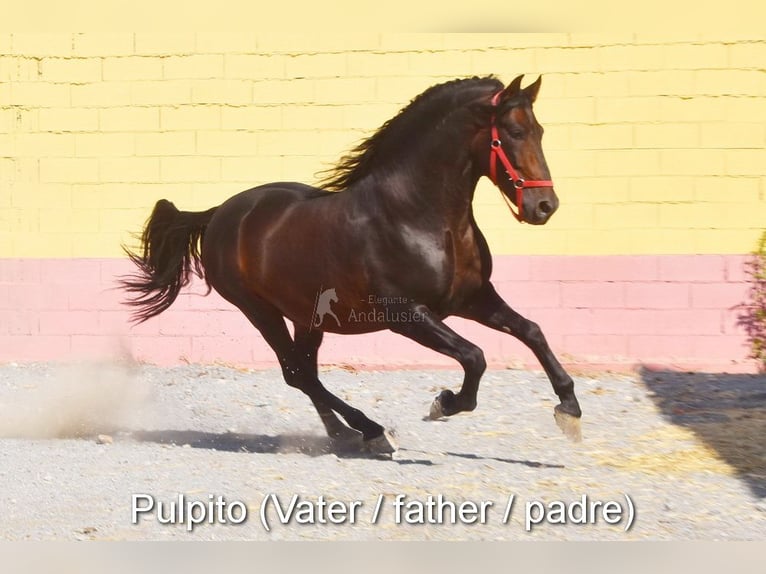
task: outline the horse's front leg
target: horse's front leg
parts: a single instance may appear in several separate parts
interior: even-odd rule
[[[574,383],[552,352],[539,326],[535,323],[525,318],[509,307],[497,293],[491,283],[487,282],[466,307],[457,314],[514,336],[530,348],[540,362],[561,402],[555,407],[554,416],[558,425],[569,438],[576,441],[581,440],[580,420],[582,412],[574,392]]]
[[[390,323],[389,327],[392,331],[403,335],[425,346],[456,360],[464,368],[464,381],[458,394],[450,390],[444,390],[436,397],[431,407],[429,417],[433,419],[456,414],[463,411],[471,411],[476,408],[479,383],[486,367],[483,351],[477,346],[456,333],[424,305],[413,305],[396,309],[396,316],[405,320]]]

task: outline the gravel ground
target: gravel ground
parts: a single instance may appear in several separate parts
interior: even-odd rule
[[[0,365],[0,540],[105,540],[341,539],[606,540],[662,539],[766,540],[766,447],[763,442],[766,416],[766,378],[648,373],[575,378],[583,413],[583,443],[570,443],[558,430],[552,416],[555,396],[543,374],[509,370],[488,372],[483,379],[477,411],[441,421],[423,421],[433,397],[442,387],[458,388],[462,375],[456,371],[358,371],[325,368],[322,378],[330,389],[394,432],[400,448],[391,459],[373,458],[332,446],[307,398],[284,384],[278,371],[249,371],[198,365],[168,368],[140,365]],[[166,510],[179,499],[205,504],[223,495],[235,521],[244,507],[248,517],[242,524],[203,523],[188,531],[186,524],[160,524],[156,508],[132,524],[132,496],[146,493]],[[585,496],[587,503],[612,501],[608,523],[600,507],[583,515],[578,505]],[[526,527],[527,508],[534,518],[545,508],[544,520]],[[298,498],[288,519],[280,520],[295,494]],[[448,504],[438,513],[438,502],[455,503],[455,521]],[[371,516],[380,500],[380,513],[374,524]],[[265,506],[268,532],[259,516]],[[394,501],[403,494],[398,518]],[[631,505],[635,515],[627,530]],[[505,517],[510,496],[514,503]]]

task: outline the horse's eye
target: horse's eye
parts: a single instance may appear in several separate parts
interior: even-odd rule
[[[519,130],[512,130],[510,133],[511,137],[514,139],[520,140],[524,138],[524,132]]]

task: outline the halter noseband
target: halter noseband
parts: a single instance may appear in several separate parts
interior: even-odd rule
[[[502,147],[498,128],[496,122],[496,116],[493,114],[491,121],[491,135],[489,169],[489,175],[490,179],[500,191],[502,196],[515,218],[520,222],[524,222],[523,213],[523,190],[527,188],[552,187],[554,183],[550,180],[526,180],[520,177],[517,171],[513,166]],[[497,162],[498,158],[502,164],[509,179],[513,184],[516,191],[516,205],[519,213],[514,211],[512,204],[500,186],[497,179]],[[496,106],[502,91],[495,94],[492,98],[491,102],[493,106]]]

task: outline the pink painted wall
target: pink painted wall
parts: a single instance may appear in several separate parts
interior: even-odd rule
[[[703,255],[637,256],[496,256],[493,281],[511,306],[540,324],[561,361],[574,367],[631,369],[638,364],[659,364],[670,367],[722,371],[754,371],[743,330],[737,325],[738,305],[746,301],[748,288],[744,271],[745,256]],[[127,310],[120,302],[123,293],[115,289],[114,277],[131,271],[128,261],[115,259],[0,259],[0,362],[116,357],[127,354],[138,360],[167,365],[182,362],[221,363],[245,366],[275,366],[274,355],[243,316],[215,293],[203,298],[201,281],[180,297],[168,312],[140,326],[129,327]],[[363,364],[367,366],[455,366],[450,360],[390,332],[358,336],[327,336],[319,354],[323,364]],[[528,366],[539,368],[532,354],[513,338],[461,319],[448,319],[456,330],[483,348],[491,367]]]

